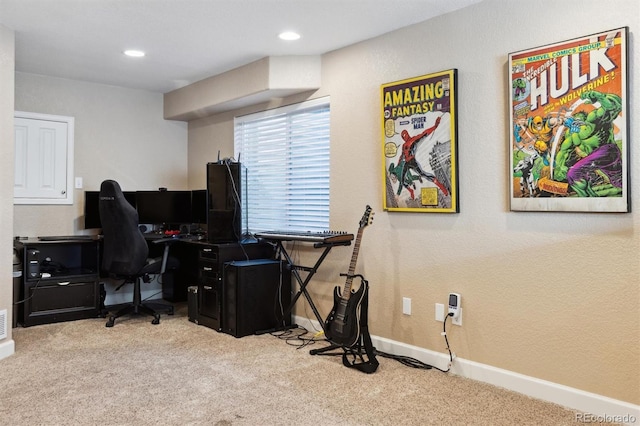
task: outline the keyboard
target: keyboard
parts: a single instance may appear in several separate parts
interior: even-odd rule
[[[354,238],[353,234],[344,232],[324,231],[319,232],[303,231],[265,231],[254,234],[256,237],[271,240],[289,241],[289,240],[329,244],[350,241]]]
[[[66,235],[62,236],[37,236],[38,240],[43,241],[67,241],[86,240],[90,240],[97,239],[97,237],[92,235]]]
[[[173,236],[169,235],[165,235],[164,233],[150,232],[148,233],[143,233],[144,238],[147,240],[154,240],[159,239],[170,238]]]

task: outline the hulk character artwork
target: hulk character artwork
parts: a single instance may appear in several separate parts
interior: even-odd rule
[[[565,130],[554,158],[552,175],[555,182],[566,182],[578,197],[606,197],[619,196],[622,192],[622,152],[614,137],[614,120],[622,113],[622,98],[616,94],[588,91],[580,95],[585,104],[592,104],[596,108],[588,112],[580,110],[563,119]]]

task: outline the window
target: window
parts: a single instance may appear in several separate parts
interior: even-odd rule
[[[15,156],[14,195],[14,204],[73,204],[73,159],[74,137],[74,118],[70,117],[21,112],[16,111],[14,115]]]
[[[329,97],[235,118],[235,156],[246,169],[246,183],[243,187],[243,200],[242,219],[250,233],[265,231],[325,231],[329,229],[329,213],[330,143],[329,132],[330,114]]]

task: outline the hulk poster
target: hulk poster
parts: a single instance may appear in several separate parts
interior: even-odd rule
[[[384,209],[390,211],[457,213],[458,209],[456,134],[457,126],[456,83],[457,73],[455,69],[381,85],[383,154],[384,202]]]
[[[510,189],[511,211],[557,211],[628,212],[628,139],[626,86],[627,70],[626,58],[627,28],[620,28],[551,45],[509,54],[510,86]]]

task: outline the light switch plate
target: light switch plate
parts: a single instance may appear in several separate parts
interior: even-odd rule
[[[411,315],[411,299],[406,297],[403,297],[403,314],[407,315]]]
[[[435,320],[440,322],[444,322],[445,317],[444,309],[445,310],[444,304],[439,303],[435,303]]]

